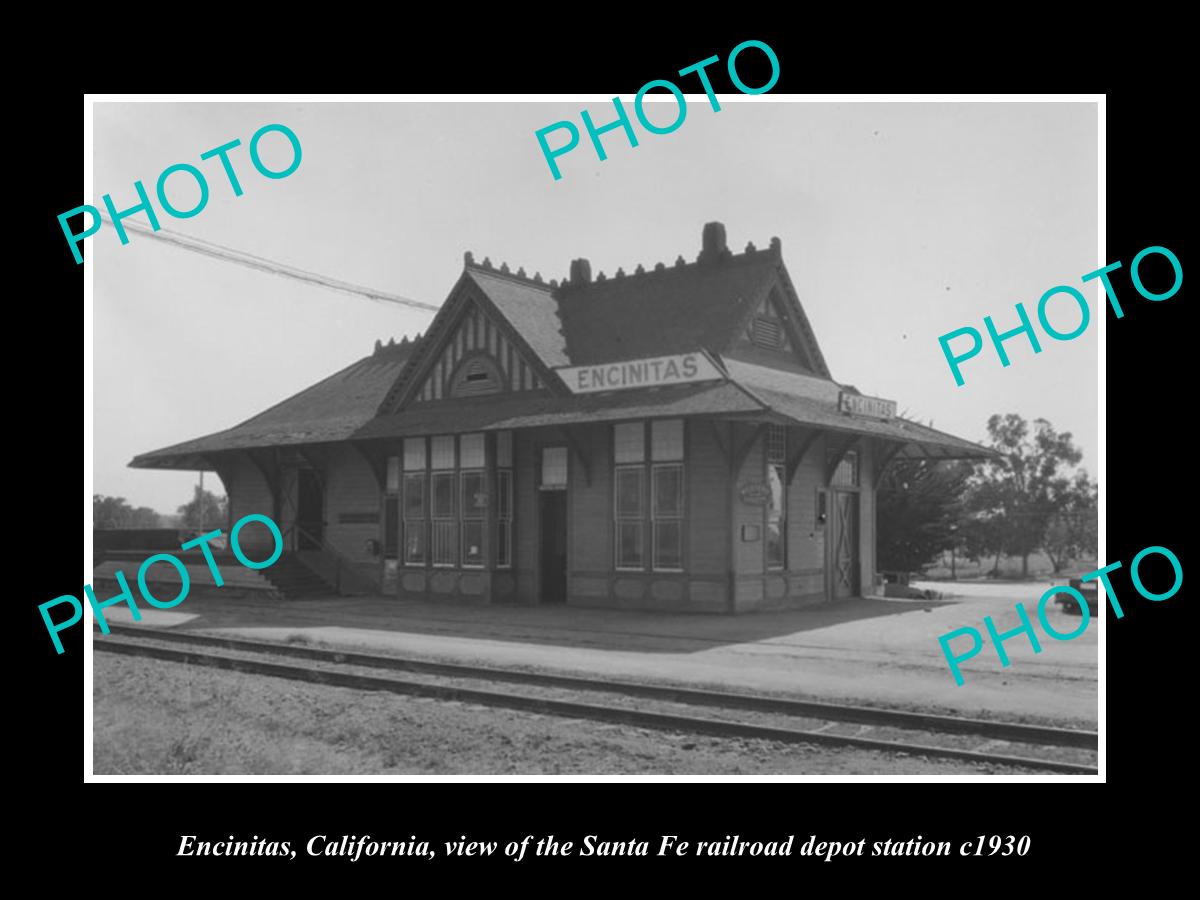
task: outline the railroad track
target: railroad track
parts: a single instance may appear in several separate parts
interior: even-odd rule
[[[1076,774],[1098,774],[1094,759],[1099,744],[1096,732],[739,693],[433,661],[134,626],[110,625],[111,636],[97,636],[92,646],[99,651],[193,664],[353,689],[379,691],[552,715],[705,735],[841,746]],[[496,684],[520,686],[521,690],[496,691]]]

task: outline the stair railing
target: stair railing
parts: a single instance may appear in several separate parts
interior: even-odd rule
[[[286,546],[287,542],[286,537],[292,533],[305,538],[319,550],[333,560],[335,572],[335,591],[340,595],[344,577],[348,581],[354,581],[358,583],[359,587],[368,586],[371,591],[375,590],[376,586],[370,583],[355,570],[352,561],[322,538],[319,538],[296,523],[291,523],[284,532]]]

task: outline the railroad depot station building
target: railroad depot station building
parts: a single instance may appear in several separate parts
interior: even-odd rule
[[[698,258],[592,277],[588,260],[576,259],[562,284],[466,255],[462,273],[425,335],[376,345],[372,354],[231,429],[135,457],[133,467],[215,471],[225,484],[231,523],[250,512],[268,515],[281,527],[287,551],[264,573],[282,594],[378,593],[430,600],[723,612],[798,606],[876,592],[875,489],[884,467],[900,457],[977,458],[990,452],[973,443],[897,417],[895,402],[866,396],[834,380],[784,265],[780,241],[731,253],[721,223],[707,224]],[[241,543],[252,559],[270,556],[272,539],[264,527],[243,530]]]

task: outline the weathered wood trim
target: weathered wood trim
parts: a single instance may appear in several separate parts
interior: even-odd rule
[[[880,459],[876,466],[875,473],[875,484],[878,485],[884,473],[888,466],[899,454],[903,450],[904,444],[899,442],[895,442],[893,448],[881,454]]]
[[[386,491],[386,460],[387,454],[377,445],[361,441],[350,441],[349,443],[368,465],[382,494]]]
[[[789,486],[794,480],[796,472],[806,456],[818,439],[827,432],[820,429],[812,429],[811,433],[806,436],[789,456],[786,462],[786,482]]]
[[[731,460],[732,464],[732,471],[735,473],[739,471],[747,456],[753,446],[766,432],[768,426],[765,422],[755,428],[744,442],[736,447],[733,452]]]
[[[586,451],[584,441],[580,440],[577,428],[569,426],[564,426],[560,430],[572,452],[579,462],[583,472],[585,483],[588,487],[592,485],[591,457]]]
[[[858,446],[861,441],[860,437],[856,435],[852,435],[842,444],[835,449],[833,454],[827,463],[825,477],[825,485],[831,485],[833,475],[848,452]]]

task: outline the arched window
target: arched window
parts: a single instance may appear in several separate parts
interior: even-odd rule
[[[483,355],[475,355],[465,358],[453,374],[449,394],[454,398],[481,396],[500,392],[503,388],[504,381],[502,373],[498,365],[491,357]]]

